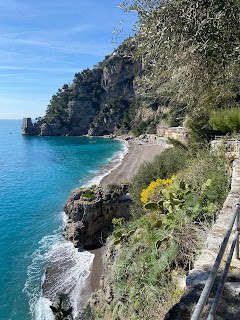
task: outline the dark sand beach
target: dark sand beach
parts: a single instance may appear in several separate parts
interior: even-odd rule
[[[142,143],[138,140],[128,142],[129,146],[128,152],[119,166],[108,175],[101,180],[100,184],[104,186],[108,184],[118,183],[123,182],[130,182],[132,177],[137,171],[141,164],[145,161],[151,162],[157,154],[159,154],[165,149],[159,145],[155,143]],[[102,270],[102,248],[90,251],[95,255],[91,276],[91,287],[92,291],[99,289]]]
[[[138,140],[128,142],[129,146],[128,152],[119,166],[108,175],[101,180],[100,184],[104,186],[108,184],[112,184],[124,182],[130,182],[132,178],[137,171],[141,164],[145,161],[151,162],[157,154],[159,154],[165,149],[159,145],[155,143],[147,142],[149,143],[142,143]]]

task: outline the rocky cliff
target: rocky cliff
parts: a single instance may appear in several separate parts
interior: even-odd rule
[[[84,188],[73,190],[68,199],[64,207],[64,210],[68,217],[68,221],[65,230],[64,235],[66,239],[72,241],[75,247],[85,247],[85,248],[97,246],[102,243],[109,234],[112,227],[112,219],[121,217],[128,218],[129,216],[129,205],[130,201],[126,195],[126,186],[113,186],[109,185],[107,188],[100,187]]]
[[[56,136],[61,135],[70,135],[74,136],[87,134],[92,135],[114,134],[116,130],[122,126],[125,115],[134,105],[133,101],[136,95],[136,91],[134,87],[134,78],[142,69],[142,62],[139,60],[135,61],[125,55],[124,49],[127,45],[123,44],[110,55],[105,57],[104,61],[101,62],[91,70],[87,69],[75,74],[72,84],[64,84],[52,98],[44,116],[41,120],[36,123],[36,131],[32,126],[23,124],[23,134],[28,135]]]
[[[136,79],[144,73],[144,69],[141,59],[135,60],[133,53],[136,48],[133,39],[126,39],[110,56],[106,56],[105,59],[92,69],[87,69],[75,74],[72,84],[64,84],[52,98],[47,108],[45,116],[32,125],[23,124],[22,133],[26,135],[56,136],[63,135],[68,135],[75,136],[87,134],[91,136],[97,135],[124,134],[131,131],[134,135],[139,135],[146,132],[150,128],[154,131],[159,120],[164,117],[165,102],[159,101],[153,95],[144,102],[142,97],[139,93],[139,84]]]

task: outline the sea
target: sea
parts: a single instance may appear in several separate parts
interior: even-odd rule
[[[53,320],[54,317],[49,306],[54,302],[44,295],[42,288],[49,263],[56,266],[67,265],[63,272],[58,270],[54,283],[50,289],[52,296],[62,290],[69,290],[70,304],[72,305],[74,318],[79,314],[78,300],[91,271],[94,254],[74,248],[72,244],[64,239],[63,234],[66,217],[63,211],[63,207],[72,189],[96,184],[113,169],[119,165],[127,151],[127,147],[124,142],[117,140],[104,138],[72,137],[56,137],[22,136],[21,131],[22,120],[0,120],[0,289],[0,320]]]

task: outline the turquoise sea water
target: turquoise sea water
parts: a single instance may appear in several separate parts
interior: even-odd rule
[[[73,248],[72,244],[65,241],[62,236],[64,221],[63,206],[72,189],[99,181],[100,177],[108,168],[102,169],[111,159],[116,164],[121,156],[123,145],[120,141],[101,138],[53,137],[25,137],[21,135],[21,120],[0,120],[0,289],[0,320],[6,320],[51,319],[48,306],[49,302],[41,296],[41,287],[44,277],[44,273],[49,259],[56,261],[68,255],[75,261],[74,270],[78,272],[76,278],[86,274],[86,269],[93,258],[91,254],[87,253],[79,258],[77,251]],[[78,294],[79,288],[75,288],[74,295]],[[86,265],[81,271],[80,264]]]

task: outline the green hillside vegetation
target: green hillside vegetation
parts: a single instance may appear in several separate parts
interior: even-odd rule
[[[140,75],[138,80],[141,85],[142,90],[141,94],[146,96],[151,95],[157,95],[166,97],[168,101],[185,104],[187,108],[189,126],[193,133],[192,139],[197,140],[209,139],[213,134],[212,129],[208,123],[211,112],[220,108],[239,107],[240,98],[239,91],[239,73],[240,69],[239,58],[239,47],[240,9],[238,0],[228,1],[210,1],[176,0],[172,1],[144,0],[131,0],[122,2],[122,9],[127,12],[135,11],[139,19],[136,27],[138,31],[136,39],[138,50],[136,55],[144,57],[145,63],[148,67],[142,77]]]
[[[235,133],[240,131],[240,108],[236,108],[224,109],[216,110],[215,112],[211,114],[209,122],[212,128],[217,131],[223,133],[230,133],[234,132]]]
[[[191,134],[190,138],[193,143],[204,143],[213,137],[218,132],[224,133],[239,130],[238,126],[231,125],[220,128],[212,118],[212,111],[236,109],[240,108],[239,55],[240,6],[237,0],[226,1],[180,0],[169,1],[147,0],[131,0],[122,2],[121,8],[128,13],[134,11],[138,14],[138,19],[133,36],[127,39],[109,56],[92,69],[88,69],[76,74],[71,85],[65,84],[52,98],[46,112],[45,122],[49,124],[56,122],[71,129],[72,120],[67,106],[73,101],[89,101],[97,113],[90,126],[97,129],[105,114],[115,124],[114,133],[121,134],[130,132],[137,136],[146,132],[153,125],[159,125],[163,119],[170,125],[175,126],[186,124]],[[137,61],[142,61],[143,68],[135,74],[114,84],[102,84],[104,70],[111,71],[121,66],[123,72],[127,66],[131,66]],[[146,108],[154,112],[144,118],[140,116],[142,108]],[[105,130],[100,129],[97,133],[105,134]],[[123,93],[128,91],[128,97]]]
[[[58,89],[58,91],[52,98],[48,107],[46,111],[45,120],[46,123],[50,123],[53,121],[58,120],[62,126],[70,126],[70,119],[68,111],[68,103],[71,101],[91,101],[93,106],[96,108],[100,107],[98,102],[103,91],[101,87],[101,76],[102,70],[100,69],[95,70],[85,69],[80,73],[76,73],[73,81],[73,85],[64,84],[62,89]]]
[[[205,149],[194,156],[181,147],[176,147],[166,150],[151,163],[146,163],[142,165],[133,179],[130,190],[130,194],[135,203],[132,207],[132,219],[128,223],[114,219],[115,230],[108,242],[113,243],[111,249],[113,253],[116,247],[118,252],[113,272],[107,275],[107,281],[112,297],[106,301],[101,295],[95,297],[97,302],[87,307],[86,312],[82,319],[150,319],[163,319],[165,314],[171,306],[178,302],[183,292],[177,280],[189,271],[200,251],[204,240],[206,230],[215,220],[218,211],[221,207],[228,191],[229,185],[229,175],[228,164],[217,154]]]
[[[144,163],[133,178],[129,190],[133,203],[131,207],[132,219],[128,222],[113,220],[115,229],[107,244],[115,258],[113,271],[107,274],[105,293],[109,293],[107,297],[99,293],[95,293],[95,302],[88,305],[82,319],[109,319],[114,320],[131,319],[163,319],[165,313],[181,298],[182,290],[178,282],[179,277],[188,273],[201,250],[207,230],[214,222],[229,190],[229,164],[224,159],[224,153],[220,150],[214,152],[208,148],[207,142],[216,134],[238,132],[240,128],[240,81],[239,47],[240,39],[240,6],[237,0],[226,1],[180,0],[167,1],[149,0],[129,0],[122,3],[121,7],[126,13],[137,12],[138,21],[135,27],[135,37],[131,38],[137,49],[132,53],[132,60],[142,59],[146,68],[137,74],[134,80],[139,92],[135,100],[139,99],[141,105],[156,111],[162,106],[168,109],[168,113],[159,113],[156,122],[166,119],[173,125],[182,124],[185,118],[190,134],[189,146],[176,146],[163,152],[151,163]],[[128,120],[125,113],[127,122],[132,131],[135,124],[136,135],[147,130],[150,124],[147,119],[138,123],[133,118]]]

